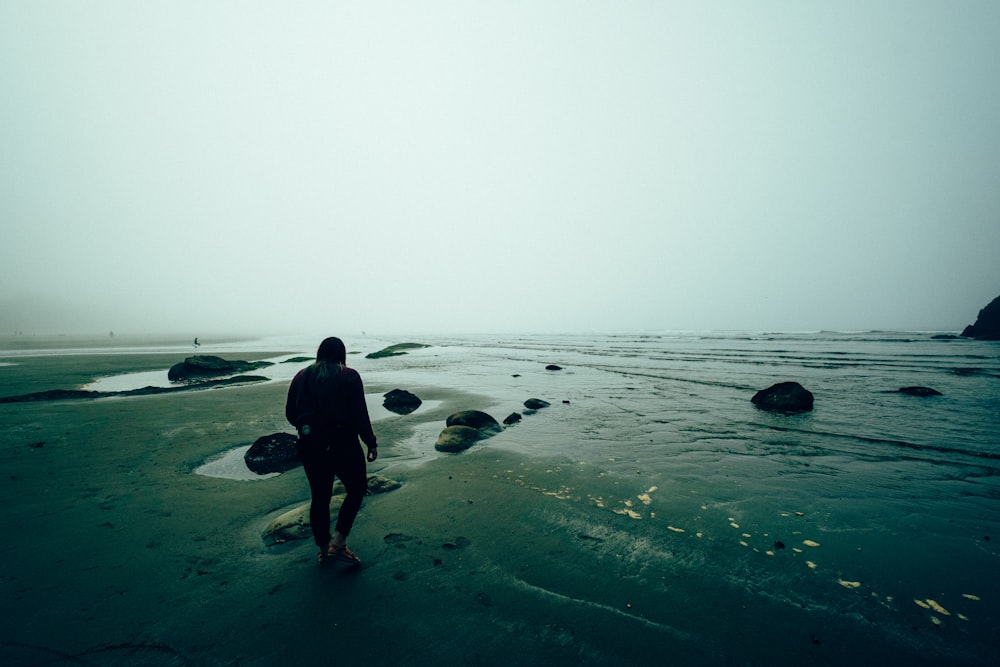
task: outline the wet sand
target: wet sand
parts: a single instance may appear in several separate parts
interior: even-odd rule
[[[442,401],[434,410],[376,425],[383,457],[368,469],[404,483],[399,490],[367,498],[350,541],[365,563],[319,568],[311,539],[267,547],[261,533],[272,518],[309,500],[301,468],[263,481],[241,482],[192,474],[205,460],[271,432],[289,430],[283,416],[285,385],[275,383],[163,395],[0,405],[0,453],[5,463],[0,492],[5,539],[0,544],[0,653],[10,665],[263,665],[295,663],[548,665],[755,664],[937,663],[943,656],[926,653],[927,639],[886,638],[879,619],[768,600],[768,596],[697,576],[699,559],[710,557],[706,545],[667,551],[636,522],[587,502],[567,503],[558,490],[586,472],[544,461],[528,461],[485,444],[417,466],[393,465],[393,448],[420,422],[440,421],[456,410],[480,407],[475,396],[433,387],[409,387],[422,398]],[[53,378],[85,376],[96,362],[102,369],[143,370],[160,362],[152,357],[46,359],[25,376],[22,392],[5,385],[5,395],[69,386]]]

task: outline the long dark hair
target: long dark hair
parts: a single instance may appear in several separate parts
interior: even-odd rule
[[[322,381],[338,373],[346,363],[346,349],[342,340],[336,337],[328,337],[322,341],[318,349],[314,365],[317,378]]]

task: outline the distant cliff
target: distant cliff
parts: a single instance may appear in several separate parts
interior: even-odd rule
[[[966,327],[962,334],[963,337],[970,337],[982,340],[1000,340],[1000,295],[979,312],[978,318],[974,324]]]

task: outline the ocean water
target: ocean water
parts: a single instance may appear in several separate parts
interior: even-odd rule
[[[637,591],[649,591],[650,618],[669,627],[715,628],[712,612],[741,597],[744,608],[764,602],[786,612],[792,628],[799,610],[813,612],[828,625],[844,618],[843,637],[867,632],[872,646],[904,647],[913,655],[948,657],[949,664],[977,664],[1000,644],[1000,343],[936,338],[924,332],[810,333],[674,333],[631,335],[538,335],[420,339],[433,346],[396,358],[355,363],[367,379],[399,386],[436,384],[459,388],[481,397],[477,407],[501,419],[533,397],[552,403],[479,446],[506,450],[523,462],[498,476],[563,501],[565,512],[550,518],[551,530],[598,537],[632,565],[624,570]],[[797,416],[758,410],[749,400],[757,390],[791,379],[814,393],[815,410]],[[426,454],[442,424],[432,424],[401,446]],[[900,387],[929,386],[943,395],[921,398],[900,393]],[[666,572],[686,583],[672,583],[668,597],[658,593]],[[824,624],[810,631],[822,637]],[[602,595],[615,600],[611,587]]]
[[[411,338],[347,337],[349,364],[360,371],[368,387],[409,389],[444,387],[465,391],[469,408],[487,411],[499,421],[535,397],[551,404],[474,447],[520,462],[497,471],[496,478],[559,501],[562,511],[545,514],[549,532],[562,532],[606,552],[619,568],[577,592],[557,573],[546,578],[537,567],[531,587],[610,606],[626,589],[647,623],[709,640],[719,634],[714,615],[725,609],[766,607],[776,617],[761,627],[761,642],[774,640],[764,628],[797,628],[819,644],[834,625],[842,637],[865,637],[851,659],[882,645],[954,664],[982,664],[1000,644],[1000,343],[934,338],[931,332],[811,332],[807,333],[665,332],[636,334],[421,336]],[[441,456],[432,446],[444,423],[434,420],[416,426],[406,440],[383,444],[378,465],[390,474],[396,466],[421,466]],[[755,392],[781,381],[797,381],[815,395],[813,412],[788,416],[760,411],[750,401]],[[292,337],[199,349],[235,359],[244,351],[284,349],[311,356],[319,339]],[[146,374],[101,379],[88,389],[121,390],[167,380]],[[429,345],[401,356],[372,360],[363,355],[402,341]],[[285,384],[302,364],[278,364],[259,373]],[[376,433],[384,419],[407,419],[380,409],[380,393],[369,395]],[[899,387],[929,386],[943,395],[919,398],[898,392]]]

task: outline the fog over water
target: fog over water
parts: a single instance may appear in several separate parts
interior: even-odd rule
[[[1000,291],[1000,80],[993,71],[1000,57],[1000,4],[993,2],[466,2],[135,3],[39,0],[0,3],[0,333],[185,333],[586,331],[688,329],[800,330],[961,329]]]

